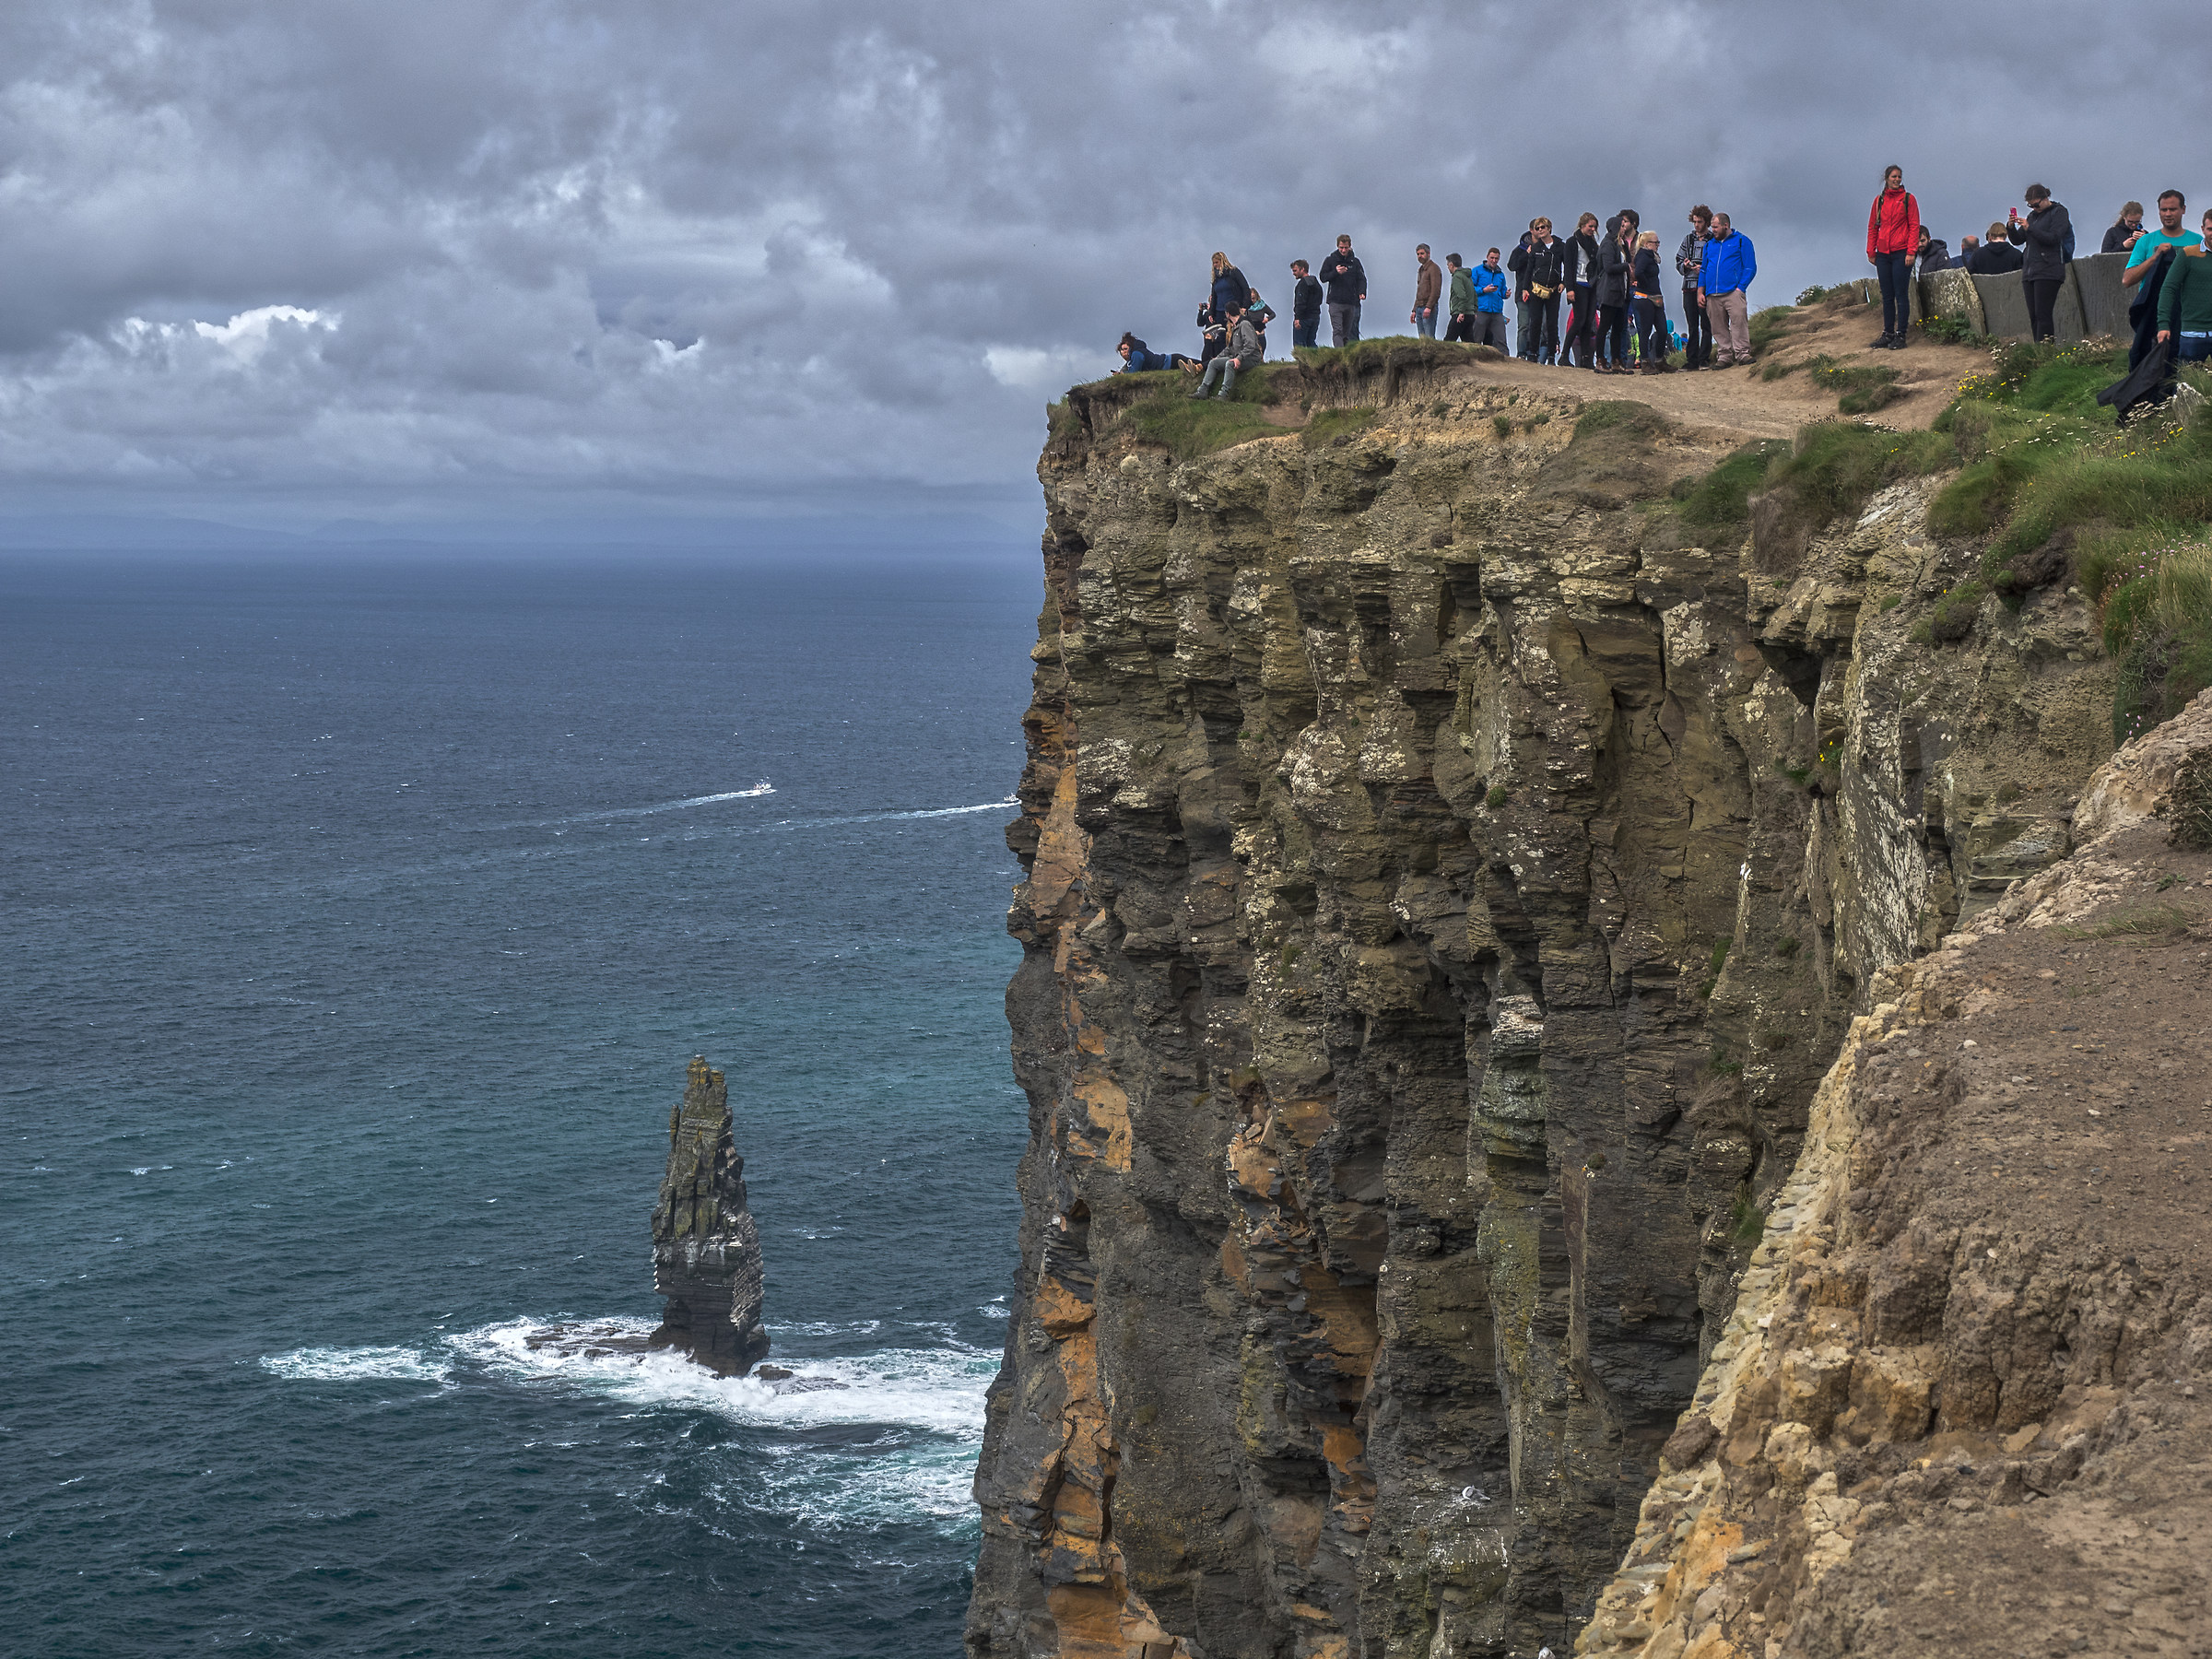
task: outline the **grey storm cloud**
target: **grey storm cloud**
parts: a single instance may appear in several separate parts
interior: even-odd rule
[[[102,500],[499,498],[603,490],[663,501],[726,503],[921,486],[1006,488],[1031,467],[1048,398],[1106,368],[1121,329],[1182,347],[1216,247],[1277,299],[1286,264],[1350,229],[1371,271],[1371,333],[1403,314],[1416,240],[1478,255],[1531,218],[1635,206],[1663,228],[1700,199],[1729,211],[1759,245],[1765,300],[1862,270],[1863,213],[1882,163],[1902,162],[1930,222],[1954,241],[2047,181],[2092,236],[2122,200],[2172,184],[2212,200],[2203,115],[2212,51],[2195,5],[1985,4],[1312,5],[1295,0],[1065,6],[936,3],[711,4],[706,0],[12,0],[0,30],[0,484]]]

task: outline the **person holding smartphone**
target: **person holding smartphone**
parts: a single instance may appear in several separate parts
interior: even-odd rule
[[[2067,209],[2053,198],[2046,185],[2032,183],[2025,193],[2029,214],[2023,220],[2017,207],[2008,210],[2007,241],[2023,249],[2022,285],[2030,316],[2032,339],[2040,342],[2055,340],[2055,300],[2065,276],[2065,247],[2073,233]]]

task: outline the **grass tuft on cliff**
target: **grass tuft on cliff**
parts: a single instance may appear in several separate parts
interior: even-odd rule
[[[1197,378],[1176,371],[1141,377],[1142,394],[1120,413],[1115,423],[1148,442],[1164,445],[1178,461],[1187,461],[1260,437],[1288,435],[1287,427],[1269,421],[1261,410],[1269,400],[1271,369],[1265,365],[1240,375],[1230,398],[1191,396]]]
[[[2035,591],[2071,580],[2098,609],[2107,652],[2119,665],[2113,717],[2114,739],[2124,742],[2168,717],[2212,682],[2212,552],[2206,528],[2212,520],[2212,423],[2204,406],[2185,423],[2157,415],[2117,428],[2095,394],[2126,373],[2124,350],[2108,346],[2011,344],[1992,347],[1989,368],[1968,378],[1939,424],[1968,465],[1934,501],[1929,522],[1940,535],[1988,536],[1978,580],[2015,607]],[[2183,377],[2204,390],[2199,372]]]

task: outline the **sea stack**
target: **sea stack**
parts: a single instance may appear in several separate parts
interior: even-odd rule
[[[762,1326],[762,1266],[757,1227],[748,1211],[742,1160],[735,1151],[724,1077],[697,1055],[690,1062],[685,1096],[670,1115],[670,1152],[653,1225],[655,1290],[666,1300],[663,1321],[651,1338],[652,1347],[677,1347],[723,1375],[744,1376],[767,1355],[771,1345]]]

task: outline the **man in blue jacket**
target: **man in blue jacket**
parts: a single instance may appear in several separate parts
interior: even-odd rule
[[[1451,330],[1446,338],[1487,345],[1512,355],[1502,310],[1509,282],[1500,265],[1500,249],[1488,249],[1483,263],[1470,272],[1460,269],[1458,255],[1450,256],[1453,271]]]
[[[1756,276],[1756,252],[1750,240],[1734,228],[1727,213],[1716,213],[1702,255],[1698,297],[1711,322],[1713,345],[1712,365],[1715,369],[1752,363],[1748,326],[1747,288]]]

